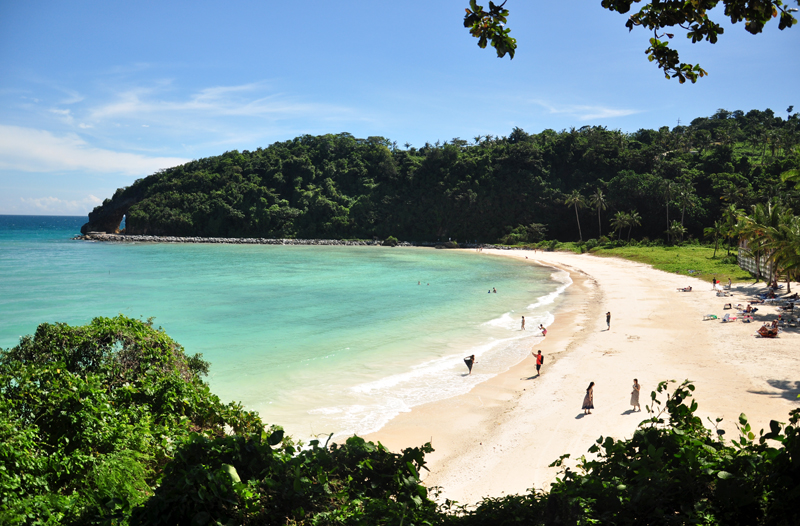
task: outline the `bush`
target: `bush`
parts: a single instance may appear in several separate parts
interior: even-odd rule
[[[499,239],[500,244],[514,245],[531,242],[536,242],[541,241],[545,237],[547,229],[544,224],[534,223],[527,226],[523,225],[519,225],[504,236]]]
[[[193,430],[211,435],[222,435],[226,425],[241,433],[262,429],[261,419],[233,404],[223,405],[198,375],[208,367],[199,356],[187,357],[182,347],[149,323],[120,316],[114,318],[95,318],[89,325],[74,327],[61,323],[39,325],[34,336],[24,336],[16,347],[0,352],[0,512],[0,524],[25,524],[24,516],[49,517],[58,524],[82,524],[125,520],[133,508],[151,495],[158,478],[158,471],[171,457],[175,446]]]
[[[395,247],[397,246],[399,242],[397,238],[393,236],[389,236],[383,241],[382,246],[386,246]]]

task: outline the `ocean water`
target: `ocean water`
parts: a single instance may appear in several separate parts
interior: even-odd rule
[[[300,439],[376,431],[397,414],[424,403],[465,393],[478,383],[504,371],[524,358],[542,339],[535,326],[552,323],[552,311],[570,281],[565,272],[474,252],[417,248],[111,243],[73,241],[86,217],[0,216],[0,347],[11,347],[42,322],[88,323],[95,316],[150,317],[191,354],[199,352],[212,363],[208,382],[223,401],[237,400],[260,413],[265,422],[279,424]],[[475,353],[477,362],[470,377],[462,358]],[[520,331],[520,316],[525,316],[528,331]]]

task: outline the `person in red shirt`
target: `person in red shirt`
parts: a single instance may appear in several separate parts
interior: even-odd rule
[[[540,369],[543,364],[544,360],[541,350],[538,350],[537,354],[534,355],[536,359],[536,364],[537,376],[540,375]]]

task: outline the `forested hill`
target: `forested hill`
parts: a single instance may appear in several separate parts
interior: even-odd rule
[[[416,148],[402,148],[382,137],[358,139],[349,134],[304,136],[253,151],[233,151],[163,170],[119,190],[91,213],[83,231],[114,231],[125,214],[125,233],[161,235],[290,238],[366,238],[395,236],[403,240],[428,241],[451,238],[462,241],[496,242],[514,230],[516,240],[578,240],[577,207],[584,240],[611,233],[614,213],[637,211],[642,223],[632,228],[634,238],[663,238],[670,222],[682,221],[689,236],[700,237],[704,228],[720,217],[721,209],[733,204],[739,209],[780,196],[799,213],[795,186],[781,182],[780,173],[800,167],[800,113],[791,114],[791,107],[785,119],[771,111],[725,111],[693,120],[690,125],[626,133],[597,126],[529,134],[516,127],[507,137],[475,137],[473,142],[457,139]],[[576,191],[582,196],[577,205],[564,203]]]

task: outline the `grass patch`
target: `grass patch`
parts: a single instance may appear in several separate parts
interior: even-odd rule
[[[590,252],[595,255],[605,257],[618,257],[651,265],[655,268],[667,272],[701,278],[710,282],[711,278],[715,276],[719,281],[726,282],[729,278],[734,282],[754,281],[748,271],[741,269],[735,262],[731,263],[731,258],[726,258],[724,250],[717,250],[717,256],[713,258],[714,248],[700,245],[686,245],[676,246],[653,247],[635,246],[608,248],[598,247]]]
[[[617,257],[651,265],[655,268],[662,271],[704,279],[710,282],[711,278],[715,276],[720,282],[727,282],[728,278],[733,282],[753,282],[754,278],[750,273],[737,265],[735,252],[728,257],[724,248],[718,249],[714,257],[714,247],[691,244],[679,246],[646,246],[636,245],[616,247],[609,245],[591,245],[586,243],[543,241],[545,242],[510,245],[516,248],[536,249],[545,250],[550,249],[578,253],[589,252],[594,255],[604,257]]]

